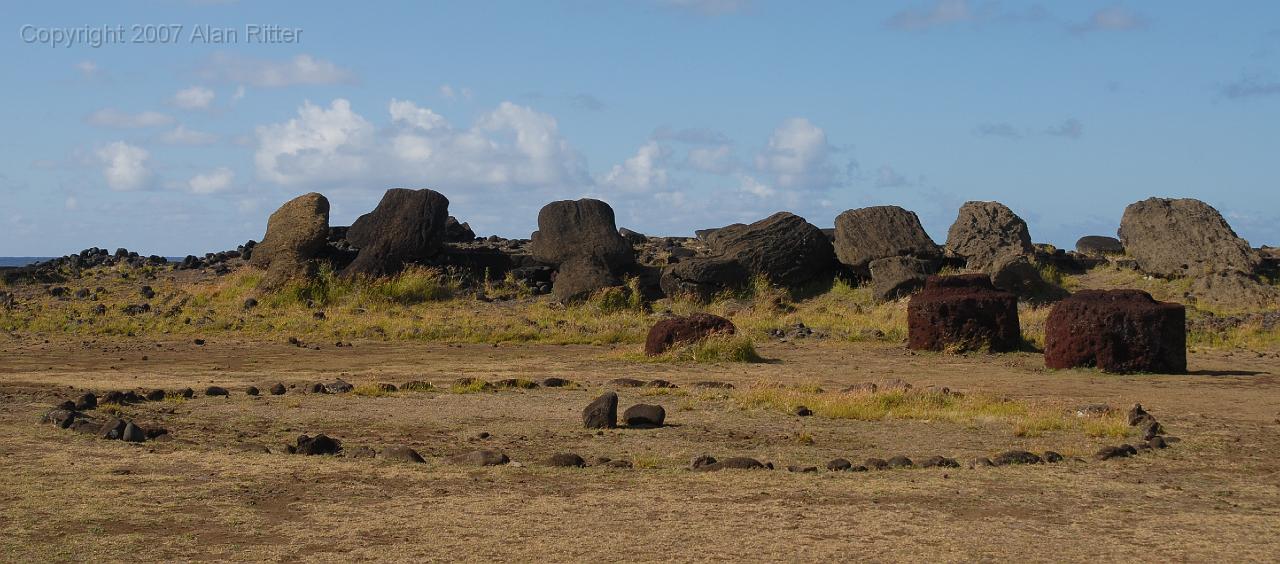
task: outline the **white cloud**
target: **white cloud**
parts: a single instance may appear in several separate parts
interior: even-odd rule
[[[392,99],[389,105],[389,110],[393,123],[403,123],[426,131],[447,126],[447,121],[441,116],[428,108],[421,108],[412,102]]]
[[[206,80],[217,80],[268,88],[275,88],[299,85],[321,85],[351,83],[356,79],[354,73],[329,61],[318,59],[306,54],[300,54],[286,61],[254,59],[220,53],[211,56],[197,74]]]
[[[188,184],[189,191],[195,194],[210,194],[224,191],[231,187],[234,177],[234,172],[230,169],[226,167],[220,167],[212,171],[206,173],[198,174],[189,179]]]
[[[905,9],[893,15],[886,23],[887,27],[903,30],[919,30],[965,22],[973,20],[975,15],[966,0],[937,0],[929,7]]]
[[[215,97],[215,92],[211,89],[199,86],[195,86],[178,91],[172,98],[172,103],[176,106],[182,109],[193,110],[203,110],[209,108]]]
[[[534,187],[568,190],[590,185],[591,181],[579,156],[560,135],[554,117],[506,101],[480,118],[470,128],[455,128],[433,111],[406,101],[392,100],[388,107],[394,129],[386,136],[375,135],[374,126],[357,114],[346,100],[338,99],[327,109],[307,103],[298,111],[298,117],[288,122],[258,127],[255,159],[260,177],[283,185],[311,183],[383,185],[393,183],[428,181],[442,188],[504,187]]]
[[[88,60],[84,60],[75,65],[76,70],[80,72],[84,78],[94,78],[99,72],[99,68],[95,62]]]
[[[86,118],[88,124],[99,127],[124,129],[131,128],[144,128],[164,126],[171,124],[175,120],[170,116],[152,111],[148,111],[132,114],[111,108],[106,108],[94,112]]]
[[[285,123],[256,127],[258,145],[255,161],[259,175],[278,184],[295,184],[310,179],[322,179],[328,177],[348,178],[365,170],[368,163],[361,153],[365,150],[373,135],[373,125],[351,110],[350,103],[344,99],[335,99],[328,109],[306,102],[298,109],[298,117]]]
[[[238,85],[236,89],[231,98],[231,102],[237,102],[245,98],[246,92],[246,88],[242,85]]]
[[[775,189],[761,182],[753,176],[745,174],[738,174],[739,186],[739,190],[751,195],[762,198],[774,196],[777,192]]]
[[[835,170],[829,159],[831,149],[824,131],[804,118],[791,118],[783,122],[772,134],[765,149],[756,156],[756,167],[759,171],[773,175],[777,187],[784,189],[819,189],[828,187],[834,182]]]
[[[194,146],[203,145],[209,145],[217,142],[218,138],[215,134],[189,129],[184,124],[180,124],[173,129],[162,134],[160,139],[163,143],[171,145],[190,145]]]
[[[669,173],[665,165],[671,150],[654,141],[650,141],[639,148],[636,154],[615,166],[599,180],[602,187],[617,191],[643,193],[663,190],[667,187],[669,180]]]
[[[1086,21],[1070,27],[1071,31],[1078,33],[1083,33],[1105,31],[1129,31],[1144,28],[1147,24],[1147,19],[1143,16],[1124,7],[1116,5],[1095,11]]]
[[[148,165],[150,155],[147,150],[121,141],[117,141],[99,148],[95,154],[103,166],[103,174],[107,184],[112,190],[123,191],[138,190],[147,186],[151,179],[152,173]]]
[[[731,147],[726,144],[715,146],[696,146],[689,149],[684,166],[697,171],[715,174],[726,174],[732,171],[737,165],[732,154]]]

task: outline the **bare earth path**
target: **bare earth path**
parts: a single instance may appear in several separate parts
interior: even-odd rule
[[[188,342],[3,340],[0,351],[0,561],[123,560],[467,560],[471,561],[928,559],[933,560],[1275,560],[1280,544],[1280,357],[1243,352],[1191,354],[1191,376],[1112,376],[1086,371],[1046,372],[1038,354],[970,357],[915,355],[894,346],[839,343],[767,344],[760,351],[775,362],[757,365],[673,365],[630,362],[608,347],[365,343],[321,350],[213,338],[202,348]],[[742,409],[724,398],[690,389],[695,381],[814,383],[831,388],[887,378],[1073,404],[1142,402],[1181,443],[1129,459],[1097,462],[1088,458],[1097,444],[1078,437],[1016,437],[1006,427],[919,421],[857,422]],[[226,385],[232,397],[132,405],[135,417],[167,426],[175,439],[135,446],[36,424],[44,409],[83,390],[203,387]],[[1012,448],[1053,449],[1088,460],[1027,467],[898,470],[861,473],[761,471],[695,473],[682,469],[696,453],[752,456],[778,464],[822,465],[831,458],[947,455],[965,460]],[[250,399],[243,388],[331,380],[343,373],[350,382],[450,381],[464,375],[488,379],[566,377],[585,387],[470,394],[425,393],[372,397],[298,394]],[[688,392],[664,395],[621,389],[622,407],[643,401],[666,406],[670,428],[586,432],[577,414],[608,380],[619,377],[671,380]],[[411,445],[429,459],[423,465],[241,452],[242,444],[281,445],[301,433],[339,436],[347,446]],[[638,469],[552,469],[541,464],[548,455],[563,451],[636,460]],[[481,447],[501,449],[523,465],[477,469],[449,465],[442,457]]]

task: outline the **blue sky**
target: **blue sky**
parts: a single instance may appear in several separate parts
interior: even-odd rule
[[[963,200],[1000,200],[1028,219],[1034,240],[1069,246],[1082,234],[1113,234],[1126,204],[1151,196],[1196,197],[1214,204],[1253,245],[1280,244],[1280,9],[1276,2],[1043,2],[924,0],[901,2],[772,2],[761,0],[669,0],[501,2],[155,2],[25,3],[4,8],[8,31],[0,56],[5,85],[0,161],[0,255],[57,255],[96,245],[175,255],[226,249],[262,235],[269,212],[296,194],[317,190],[330,198],[336,226],[369,210],[388,187],[431,187],[451,198],[451,212],[483,234],[528,237],[540,206],[551,200],[592,196],[612,203],[621,225],[653,234],[678,235],[789,209],[826,228],[843,209],[891,203],[915,210],[939,243]],[[51,45],[54,31],[125,26],[124,41]],[[246,24],[301,30],[292,42],[251,42]],[[136,25],[182,25],[170,42],[132,42]],[[221,43],[202,43],[195,30],[230,27],[239,35]]]

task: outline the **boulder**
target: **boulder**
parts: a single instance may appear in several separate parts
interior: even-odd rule
[[[393,446],[384,448],[378,455],[378,458],[388,461],[410,463],[424,463],[425,461],[421,455],[413,449],[406,446]]]
[[[1031,258],[1025,255],[1005,254],[995,258],[987,270],[993,284],[997,289],[1007,291],[1021,298],[1039,302],[1049,302],[1064,298],[1069,292],[1045,280]]]
[[[1106,372],[1126,373],[1136,372],[1182,373],[1186,371],[1186,342],[1185,309],[1181,304],[1158,302],[1144,291],[1127,289],[1123,290],[1083,290],[1055,305],[1047,318],[1045,328],[1045,365],[1050,368],[1095,367]]]
[[[270,395],[282,395],[286,393],[286,389],[282,383],[277,383],[272,385],[270,389]]]
[[[475,234],[468,223],[461,223],[453,216],[448,216],[444,228],[444,241],[449,242],[466,243],[473,242],[476,238]]]
[[[322,194],[308,193],[288,201],[269,217],[266,233],[262,241],[254,247],[249,264],[268,270],[261,283],[268,288],[280,286],[291,278],[306,275],[310,269],[312,260],[316,258],[326,246],[329,227],[329,202]]]
[[[830,461],[826,464],[826,468],[830,471],[848,471],[852,469],[852,463],[846,459],[842,458],[838,458]]]
[[[912,257],[920,259],[941,259],[941,248],[929,237],[915,213],[896,206],[876,206],[848,210],[835,217],[834,248],[838,260],[860,274],[866,272],[871,261],[893,257]]]
[[[645,344],[645,354],[651,356],[660,355],[675,345],[696,342],[716,334],[733,335],[736,330],[734,324],[726,318],[706,313],[697,313],[687,316],[665,319],[655,323],[648,333]]]
[[[458,465],[478,467],[504,465],[510,462],[508,456],[499,451],[484,449],[467,452],[452,456],[448,458],[448,462]]]
[[[531,235],[530,250],[535,260],[558,266],[557,273],[552,285],[552,291],[560,301],[570,301],[583,298],[598,290],[621,284],[621,276],[635,266],[634,250],[616,228],[613,209],[603,201],[591,199],[553,201],[540,210],[538,218],[538,230]]]
[[[1208,273],[1197,277],[1192,280],[1188,293],[1198,307],[1220,310],[1274,310],[1280,302],[1280,288],[1262,282],[1252,275],[1233,270]]]
[[[582,412],[583,424],[585,428],[596,429],[615,428],[617,424],[617,411],[618,397],[615,392],[606,392],[592,401]]]
[[[1118,233],[1127,254],[1135,260],[1142,272],[1168,278],[1205,275],[1210,273],[1235,271],[1253,275],[1260,264],[1260,258],[1244,239],[1239,238],[1217,210],[1200,200],[1152,198],[1129,205],[1125,210]]]
[[[664,270],[660,284],[668,295],[689,294],[702,299],[707,299],[721,292],[749,285],[754,277],[761,276],[771,284],[789,288],[796,288],[833,272],[837,263],[832,243],[821,230],[800,217],[787,212],[780,212],[749,225],[737,224],[715,230],[703,236],[710,248],[710,255],[684,259]]]
[[[641,404],[630,406],[623,414],[623,419],[626,425],[630,427],[661,427],[665,420],[665,410],[661,405]]]
[[[939,263],[935,260],[929,260],[906,256],[893,256],[873,260],[868,265],[871,281],[872,297],[878,301],[892,301],[911,294],[923,286],[928,276],[937,272]]]
[[[900,455],[889,458],[886,462],[889,468],[910,468],[915,466],[912,460],[905,456]]]
[[[995,289],[985,274],[951,276],[933,276],[928,279],[923,290],[912,297],[908,305],[908,349],[958,352],[976,350],[1003,352],[1016,350],[1022,345],[1016,298],[1013,294]]]
[[[354,260],[342,271],[345,276],[383,276],[398,273],[406,263],[424,261],[438,254],[443,247],[449,200],[439,193],[428,189],[415,190],[398,188],[388,190],[374,210],[359,217],[346,232],[346,240],[359,250]]]
[[[997,258],[1006,255],[1032,255],[1034,250],[1026,223],[1006,206],[998,202],[988,202],[970,201],[960,207],[957,219],[950,228],[945,248],[948,255],[965,259],[967,268],[986,271]]]
[[[1123,255],[1125,252],[1125,246],[1116,238],[1104,236],[1084,236],[1077,240],[1075,247],[1077,252],[1084,255],[1094,257],[1101,257],[1109,255]]]
[[[228,390],[222,387],[218,386],[210,386],[206,388],[205,393],[206,396],[228,396],[229,394]]]

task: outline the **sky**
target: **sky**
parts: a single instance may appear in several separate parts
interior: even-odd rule
[[[450,198],[450,212],[482,235],[529,237],[541,205],[554,200],[595,196],[612,204],[620,226],[654,235],[692,235],[692,230],[757,220],[785,209],[827,228],[844,209],[891,204],[914,210],[940,244],[964,200],[1000,200],[1028,221],[1033,240],[1070,248],[1081,235],[1114,235],[1126,204],[1153,196],[1199,198],[1215,206],[1255,246],[1280,243],[1280,2],[904,0],[900,1],[590,0],[403,2],[148,1],[10,3],[4,9],[0,154],[0,256],[54,256],[93,246],[175,256],[228,249],[263,235],[268,215],[289,198],[314,190],[329,197],[332,225],[345,225],[372,208],[388,187],[433,188]]]

